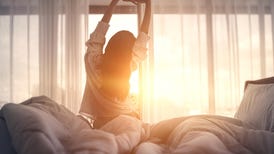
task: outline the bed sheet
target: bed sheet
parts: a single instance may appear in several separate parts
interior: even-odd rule
[[[164,121],[157,124],[147,124],[135,118],[123,115],[116,118],[105,125],[100,129],[91,129],[88,124],[83,121],[64,107],[58,104],[43,95],[42,97],[36,97],[26,101],[21,104],[7,104],[2,109],[3,116],[6,121],[8,130],[10,134],[16,152],[32,154],[41,153],[65,154],[69,153],[107,153],[111,154],[132,153],[142,154],[147,153],[152,154],[157,153],[178,153],[182,154],[187,153],[221,153],[228,154],[232,153],[247,154],[274,154],[274,134],[269,131],[252,129],[245,125],[240,121],[230,118],[215,116],[203,116],[183,117]]]
[[[187,154],[191,153],[198,154],[202,153],[209,154],[215,153],[230,154],[274,154],[274,149],[273,145],[274,141],[274,133],[269,131],[261,130],[257,130],[250,128],[245,124],[236,119],[218,116],[201,115],[199,116],[195,116],[178,118],[165,121],[159,125],[156,129],[159,133],[154,133],[153,137],[160,136],[157,134],[167,134],[160,137],[162,140],[153,139],[141,143],[136,149],[136,153],[140,154],[143,153],[174,153]],[[172,130],[170,126],[175,126]],[[170,130],[162,130],[166,128]]]
[[[12,144],[9,132],[8,131],[7,126],[4,119],[1,114],[1,109],[0,112],[0,153],[7,154],[15,154],[15,151],[12,145]]]

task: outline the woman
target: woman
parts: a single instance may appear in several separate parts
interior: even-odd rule
[[[129,81],[131,72],[135,70],[138,63],[145,59],[147,50],[146,46],[149,39],[148,35],[148,31],[151,13],[151,0],[123,0],[132,2],[136,4],[145,2],[146,6],[144,18],[137,39],[134,36],[131,32],[122,30],[112,36],[107,45],[103,53],[103,47],[105,43],[105,35],[109,27],[109,22],[111,18],[113,10],[119,0],[112,0],[103,17],[90,37],[86,44],[88,48],[85,57],[85,65],[87,76],[87,80],[83,98],[80,110],[80,115],[85,118],[88,118],[94,128],[99,128],[112,119],[122,114],[138,117],[131,108],[127,98],[129,93]]]

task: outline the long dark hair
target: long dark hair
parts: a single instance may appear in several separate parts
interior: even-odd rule
[[[130,84],[129,86],[129,81],[131,73],[130,64],[131,64],[132,54],[132,50],[134,43],[136,39],[132,33],[128,31],[120,31],[113,35],[106,46],[101,67],[102,75],[102,91],[106,94],[111,97],[116,97],[114,98],[122,99],[126,98],[129,92]]]

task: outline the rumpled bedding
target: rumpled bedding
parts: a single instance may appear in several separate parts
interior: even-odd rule
[[[159,127],[155,130],[166,135],[162,136],[158,134],[153,136],[160,136],[165,139],[163,142],[146,141],[142,143],[138,146],[140,153],[147,153],[154,154],[158,153],[195,154],[274,154],[274,133],[269,131],[259,130],[255,130],[251,128],[247,125],[236,119],[218,116],[203,115],[203,116],[184,117],[165,121],[154,127]],[[166,133],[165,129],[171,129],[170,134]],[[170,128],[175,125],[177,127]]]
[[[136,146],[141,139],[141,135],[143,130],[141,121],[127,116],[121,116],[108,123],[100,130],[91,129],[87,123],[65,108],[46,97],[42,96],[43,97],[34,97],[21,104],[7,104],[1,109],[2,114],[6,121],[8,129],[10,133],[13,145],[17,153],[26,154],[42,154],[40,153],[51,154],[90,153],[94,154],[109,153],[130,153],[131,149]]]
[[[10,134],[13,146],[18,154],[35,154],[39,153],[52,154],[81,154],[102,154],[100,153],[113,154],[135,153],[140,154],[157,154],[161,153],[198,154],[202,153],[209,154],[217,153],[228,154],[234,153],[245,154],[274,154],[274,133],[269,131],[257,130],[251,128],[240,121],[235,119],[216,116],[197,116],[176,118],[160,122],[156,124],[147,124],[135,118],[123,115],[116,118],[109,122],[100,129],[91,129],[87,123],[65,108],[44,96],[34,97],[20,104],[14,104],[10,103],[3,106],[1,113],[5,120]]]

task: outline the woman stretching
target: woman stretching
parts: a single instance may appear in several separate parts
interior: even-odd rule
[[[130,85],[129,82],[131,72],[134,71],[139,63],[146,58],[147,47],[147,43],[149,39],[148,35],[148,31],[151,13],[151,0],[123,0],[133,2],[134,4],[141,3],[146,3],[144,18],[137,38],[136,39],[131,32],[123,30],[118,32],[111,37],[104,51],[102,50],[105,43],[105,36],[108,29],[113,10],[119,0],[112,0],[109,6],[101,20],[98,24],[95,30],[91,33],[90,38],[86,43],[87,47],[87,51],[85,55],[85,65],[87,77],[86,85],[80,110],[80,115],[85,118],[89,119],[93,128],[99,128],[109,121],[118,116],[123,114],[133,116],[137,118],[139,117],[134,110],[130,107],[130,103],[128,98]]]

